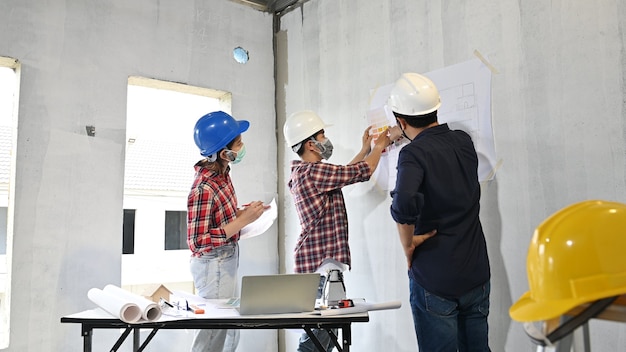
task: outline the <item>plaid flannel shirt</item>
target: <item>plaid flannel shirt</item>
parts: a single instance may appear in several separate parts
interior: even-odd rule
[[[188,197],[187,228],[187,242],[193,256],[197,257],[227,243],[238,241],[239,233],[227,239],[223,226],[234,220],[236,216],[237,200],[235,192],[229,173],[230,168],[222,175],[203,167],[198,162],[194,167],[196,171],[196,176]]]
[[[299,160],[293,160],[291,166],[291,175],[288,185],[293,197],[302,230],[296,244],[295,253],[295,264],[294,271],[298,273],[315,272],[325,258],[332,258],[349,266],[351,262],[348,238],[348,223],[344,200],[341,188],[348,185],[369,180],[372,172],[368,164],[363,161],[350,165],[345,166],[329,164],[320,162],[312,163]]]

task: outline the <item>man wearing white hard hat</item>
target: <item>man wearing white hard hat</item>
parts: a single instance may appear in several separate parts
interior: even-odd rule
[[[463,131],[450,129],[447,124],[438,124],[437,112],[441,104],[439,92],[433,82],[425,76],[414,73],[405,73],[397,81],[392,89],[388,103],[404,135],[410,142],[400,150],[398,157],[396,186],[391,193],[393,198],[390,211],[397,227],[407,261],[410,291],[410,300],[419,350],[448,352],[465,351],[489,351],[487,318],[489,311],[490,281],[490,269],[485,240],[479,216],[480,187],[477,173],[478,159],[471,137]]]
[[[348,185],[369,180],[378,165],[382,153],[391,142],[401,136],[397,127],[389,135],[387,130],[378,137],[373,147],[370,146],[372,138],[369,134],[369,126],[362,135],[362,148],[348,165],[338,165],[322,162],[323,159],[329,159],[334,147],[325,134],[325,128],[329,126],[313,111],[301,111],[290,115],[285,124],[283,130],[286,141],[293,151],[298,154],[300,160],[293,160],[291,164],[291,174],[288,183],[300,221],[301,230],[294,253],[295,259],[294,271],[298,273],[320,272],[324,281],[324,275],[332,270],[340,273],[351,267],[351,260],[348,239],[348,222],[343,195],[341,189]],[[328,332],[314,328],[313,333],[326,352],[335,348]],[[297,352],[319,351],[307,334],[302,334]],[[324,283],[320,282],[320,291]]]

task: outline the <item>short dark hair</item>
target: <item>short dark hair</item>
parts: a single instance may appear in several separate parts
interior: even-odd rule
[[[395,112],[392,112],[396,118],[402,118],[411,126],[417,128],[425,127],[433,123],[433,122],[437,122],[437,110],[430,113],[422,115],[406,115]]]
[[[324,131],[323,129],[318,131],[301,142],[300,141],[300,146],[297,152],[298,156],[302,156],[302,155],[304,152],[304,144],[308,141],[313,139],[315,140],[317,136],[318,135]]]

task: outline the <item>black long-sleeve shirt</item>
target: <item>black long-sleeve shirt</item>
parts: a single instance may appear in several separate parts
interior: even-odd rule
[[[422,234],[436,229],[438,233],[416,248],[412,260],[411,270],[418,283],[428,291],[446,298],[456,298],[490,279],[490,270],[484,235],[479,217],[480,186],[477,175],[478,159],[471,137],[465,132],[458,130],[450,130],[446,123],[423,130],[411,143],[401,149],[398,159],[396,187],[392,194],[391,216],[398,223],[415,225],[415,234]]]

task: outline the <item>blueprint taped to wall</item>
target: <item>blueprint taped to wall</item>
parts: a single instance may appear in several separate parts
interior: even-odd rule
[[[476,59],[422,74],[433,80],[440,93],[442,104],[438,112],[438,120],[440,124],[447,123],[451,129],[458,129],[463,130],[471,136],[477,152],[479,161],[478,172],[479,182],[490,180],[495,176],[496,164],[496,158],[491,118],[491,71],[481,60]],[[372,89],[369,108],[367,115],[368,123],[377,129],[386,125],[392,126],[396,124],[394,116],[386,105],[393,83]],[[387,149],[380,163],[373,176],[378,186],[385,190],[393,190],[395,186],[397,160],[399,151],[409,141],[405,140],[401,143],[397,143]]]

